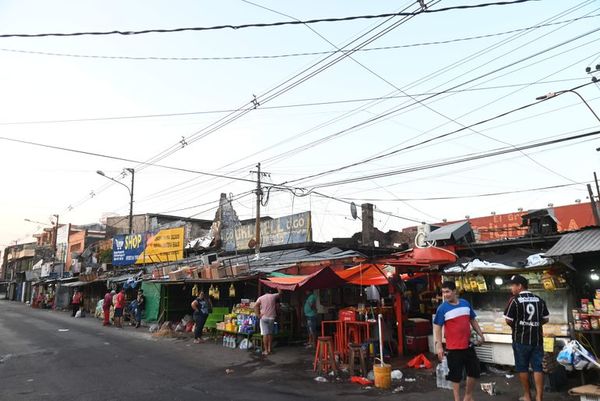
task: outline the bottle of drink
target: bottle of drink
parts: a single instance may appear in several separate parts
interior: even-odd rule
[[[223,347],[226,347],[227,337],[227,335],[223,335]]]

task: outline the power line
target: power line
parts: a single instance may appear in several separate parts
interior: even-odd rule
[[[343,197],[342,199],[353,201],[392,202],[421,201],[430,201],[449,200],[464,199],[499,196],[505,195],[541,191],[568,187],[586,184],[589,182],[578,182],[574,183],[556,185],[541,187],[517,190],[487,193],[465,195],[445,196],[414,198],[355,198]]]
[[[460,158],[418,166],[375,174],[357,177],[349,179],[313,185],[312,188],[320,188],[334,186],[344,185],[361,181],[370,180],[425,170],[436,168],[478,160],[526,150],[558,144],[591,137],[599,135],[600,131],[594,131],[586,133],[547,141],[537,142],[528,145],[524,145],[507,148],[500,148],[487,152],[476,154],[467,155]]]
[[[81,54],[27,50],[10,48],[0,48],[0,51],[13,53],[48,56],[76,58],[99,59],[124,60],[139,61],[230,61],[249,60],[274,59],[325,55],[335,53],[339,51],[319,51],[264,55],[224,56],[200,57],[187,57],[135,56],[98,55],[88,54]],[[492,33],[436,41],[420,42],[396,45],[364,48],[358,51],[362,52],[393,50],[406,48],[441,45],[490,38],[552,26],[574,22],[584,19],[598,17],[600,14],[594,14],[572,19],[543,24],[540,24],[527,27]]]
[[[211,110],[173,113],[151,114],[97,117],[47,120],[13,121],[0,122],[0,126],[21,125],[51,124],[64,123],[87,122],[107,121],[154,118],[177,117],[211,114],[217,114],[234,112],[237,110],[231,109]],[[267,106],[261,107],[256,110],[273,110],[295,108],[322,106],[341,104],[358,103],[374,101],[407,98],[412,96],[416,97],[433,95],[438,92],[425,92],[405,95],[396,95],[364,98],[344,99],[324,101],[290,104],[275,106]],[[475,87],[448,91],[445,93],[459,93],[477,91],[493,90],[552,83],[557,83],[579,81],[588,81],[588,78],[567,78],[563,79],[501,85],[482,87]]]
[[[458,10],[476,9],[493,6],[513,5],[521,3],[525,3],[540,0],[514,0],[512,1],[507,1],[469,5],[461,5],[436,9],[424,9],[414,12],[387,13],[383,14],[350,16],[337,18],[328,18],[314,19],[302,21],[282,21],[270,23],[259,23],[235,25],[221,25],[205,27],[187,27],[167,29],[151,29],[135,31],[125,31],[121,30],[105,31],[97,31],[62,33],[13,34],[0,34],[0,38],[16,38],[63,37],[86,36],[101,36],[116,35],[129,36],[156,33],[172,33],[194,31],[209,31],[230,29],[239,30],[249,28],[264,28],[294,25],[303,25],[327,22],[342,22],[358,20],[378,19],[402,16],[415,16],[421,14],[430,14]]]

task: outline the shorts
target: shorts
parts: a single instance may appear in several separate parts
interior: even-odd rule
[[[448,350],[447,357],[449,372],[446,379],[455,383],[461,383],[463,376],[463,370],[466,370],[467,377],[476,378],[480,378],[480,363],[478,359],[474,348],[473,347],[461,350]]]
[[[114,317],[122,317],[123,315],[123,308],[115,308],[114,311]]]
[[[307,325],[308,333],[311,335],[316,335],[317,331],[317,317],[315,316],[311,317],[307,317]]]
[[[515,371],[518,373],[524,373],[529,372],[529,366],[531,365],[533,372],[543,372],[542,362],[543,360],[543,345],[529,345],[517,343],[513,343],[513,347],[515,363]]]
[[[274,330],[274,325],[275,319],[273,318],[261,318],[260,321],[260,325],[261,335],[265,336],[266,335],[272,335]]]

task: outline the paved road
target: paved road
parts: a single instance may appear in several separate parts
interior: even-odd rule
[[[100,321],[93,318],[75,319],[66,313],[34,309],[19,303],[0,301],[0,401],[39,400],[59,401],[116,400],[254,400],[298,400],[302,399],[327,400],[338,398],[364,400],[364,391],[349,384],[323,384],[314,382],[306,364],[287,360],[283,352],[266,360],[243,351],[226,349],[212,344],[194,345],[190,341],[158,339],[152,338],[147,332],[128,327],[123,330],[102,327]],[[235,371],[227,376],[225,368],[231,368]]]
[[[0,401],[98,401],[125,400],[130,401],[177,400],[270,400],[369,400],[438,401],[451,399],[450,391],[433,389],[435,377],[418,375],[415,383],[404,382],[395,384],[404,386],[407,391],[400,395],[376,390],[366,390],[349,383],[315,383],[308,354],[295,348],[282,347],[266,360],[248,352],[228,349],[212,344],[193,345],[190,340],[155,339],[145,330],[128,327],[122,330],[111,327],[102,327],[101,322],[95,318],[75,319],[67,313],[34,309],[20,303],[0,301]],[[518,383],[514,380],[505,384],[505,389],[512,388],[512,394],[506,390],[502,396],[493,397],[494,401],[517,400]],[[565,395],[553,394],[549,399],[566,399]],[[475,399],[480,400],[490,397],[478,392]],[[226,374],[225,369],[233,369],[233,373]]]

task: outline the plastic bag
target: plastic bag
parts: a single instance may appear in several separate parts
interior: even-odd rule
[[[574,347],[571,340],[571,342],[567,343],[559,353],[557,356],[557,362],[567,368],[572,368],[574,353]]]

